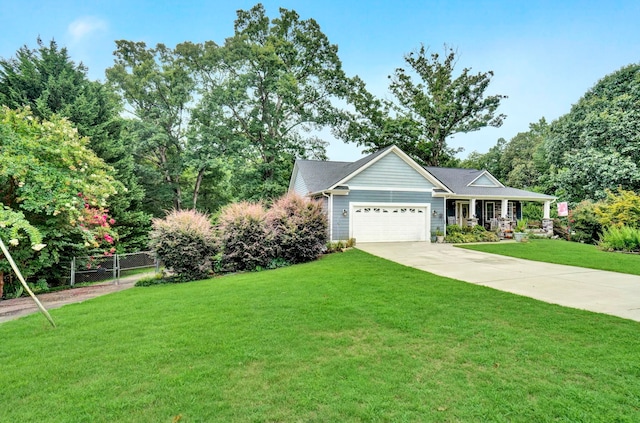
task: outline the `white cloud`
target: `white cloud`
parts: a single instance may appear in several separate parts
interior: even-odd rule
[[[88,16],[77,19],[68,26],[68,30],[73,42],[79,42],[81,41],[93,33],[106,31],[108,27],[107,21],[92,16]]]

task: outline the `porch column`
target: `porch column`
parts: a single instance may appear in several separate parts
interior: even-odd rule
[[[508,207],[508,200],[506,199],[502,199],[501,204],[501,212],[500,214],[502,218],[506,218],[507,217]]]
[[[546,201],[544,202],[543,211],[543,218],[545,219],[549,219],[550,217],[550,201]]]
[[[477,199],[473,198],[471,199],[470,200],[470,218],[474,218],[476,214],[476,200]]]

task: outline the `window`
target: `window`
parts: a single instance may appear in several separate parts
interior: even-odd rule
[[[515,220],[516,216],[516,206],[515,202],[509,201],[507,207],[507,217],[512,220]]]
[[[486,202],[485,205],[485,220],[486,222],[490,221],[495,218],[495,202]]]

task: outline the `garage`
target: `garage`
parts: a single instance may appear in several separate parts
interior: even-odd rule
[[[421,204],[351,204],[351,235],[358,242],[393,242],[426,241],[430,239],[429,229],[429,205]]]

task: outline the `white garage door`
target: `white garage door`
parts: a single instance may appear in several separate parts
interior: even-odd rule
[[[389,242],[412,241],[424,241],[428,240],[429,217],[428,206],[404,205],[387,204],[389,205],[352,205],[352,236],[358,242]]]

